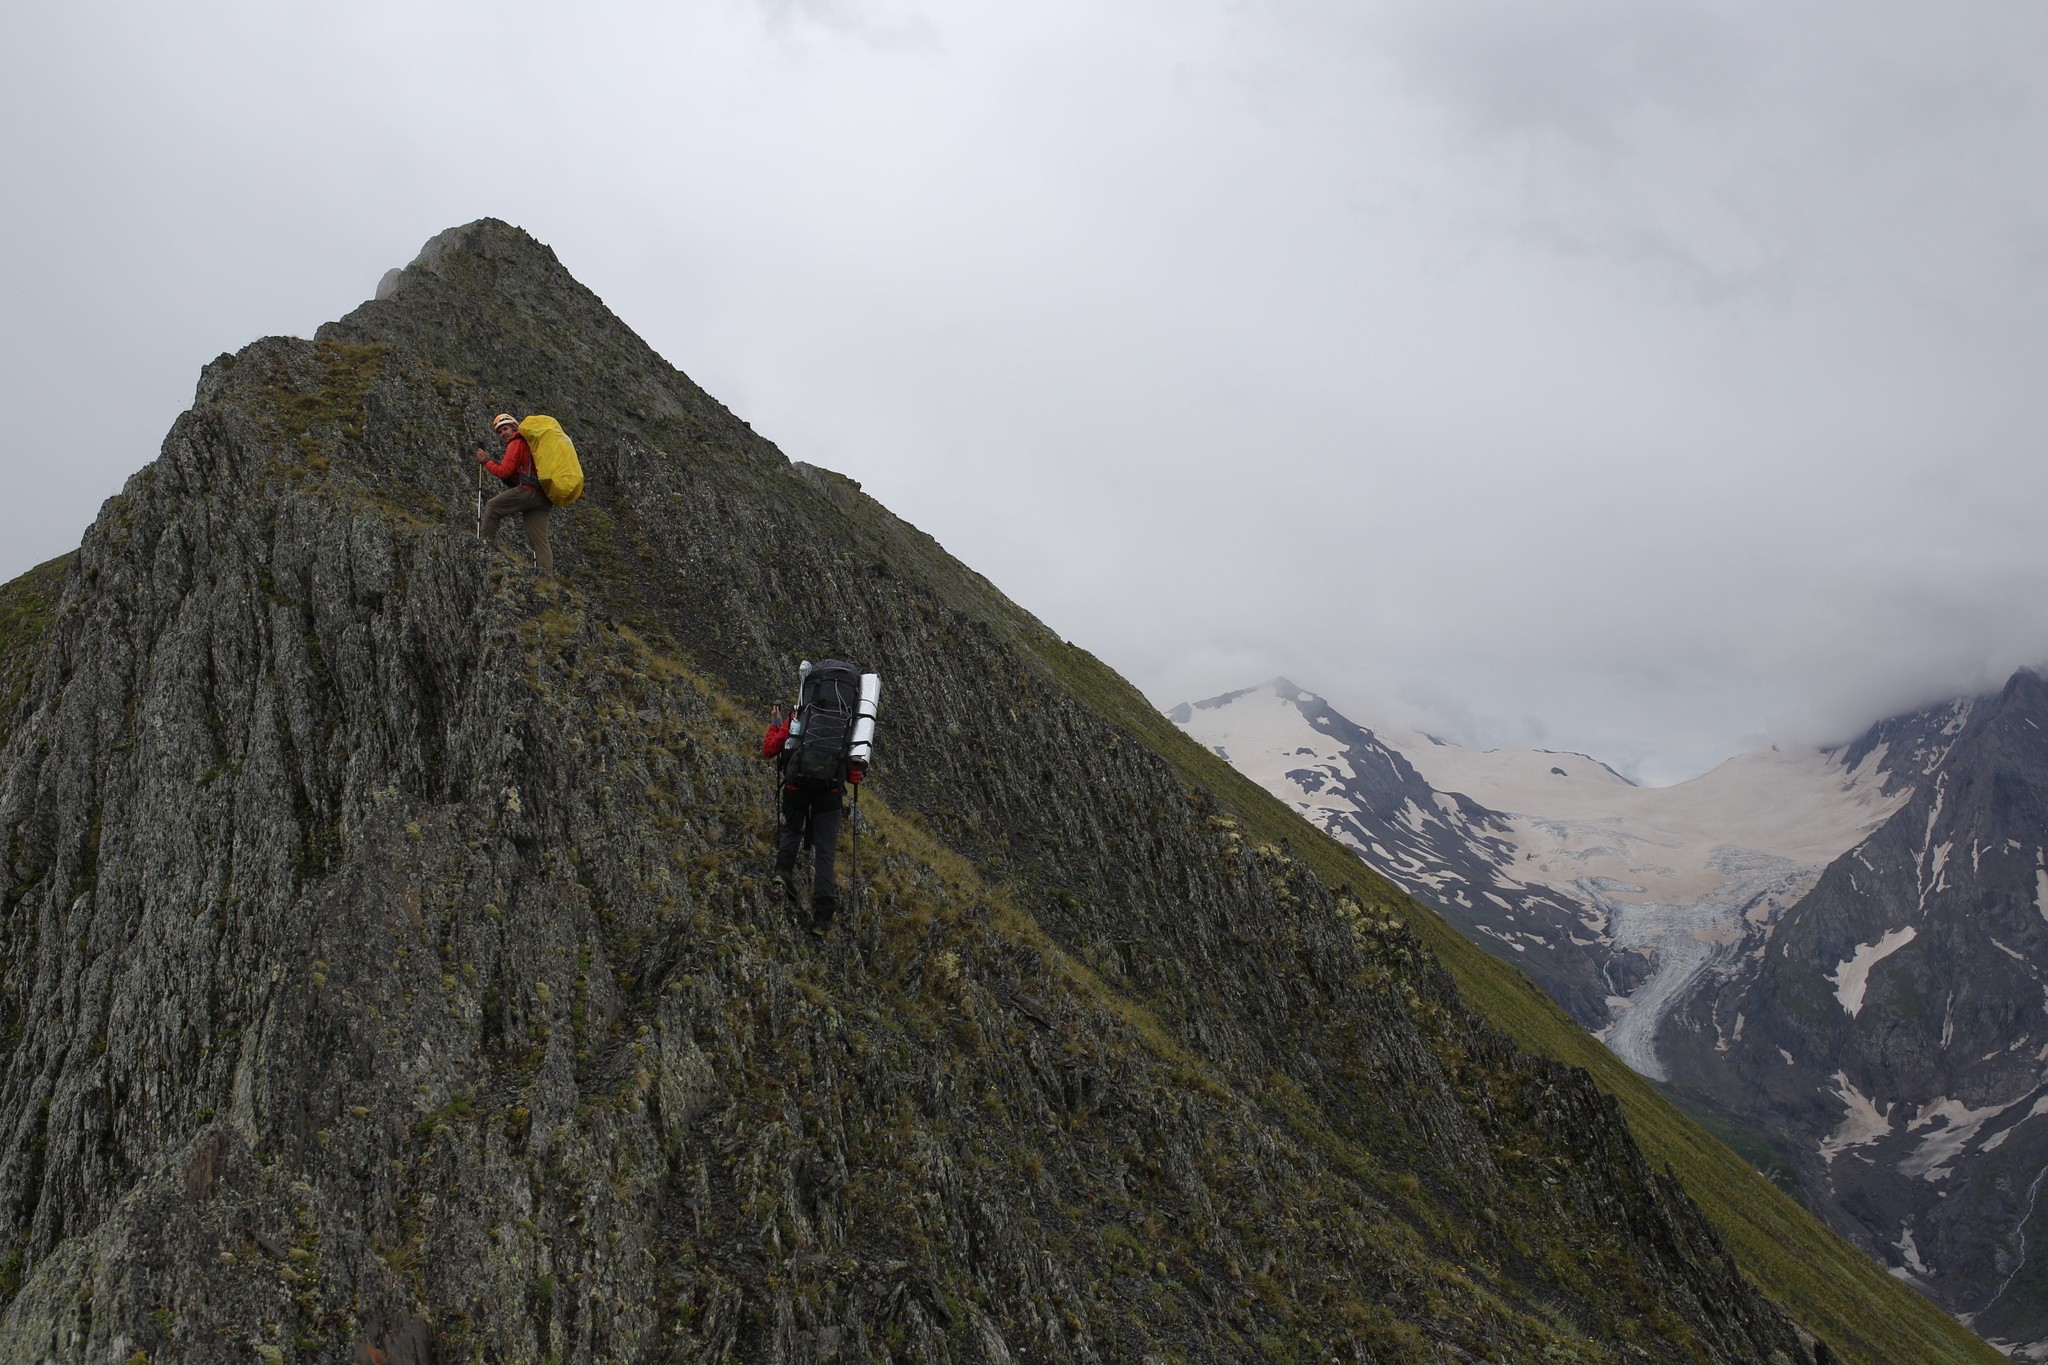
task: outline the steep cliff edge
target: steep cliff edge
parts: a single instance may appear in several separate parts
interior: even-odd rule
[[[1679,1185],[1644,1162],[1614,1104],[1579,1071],[1523,1053],[1470,1011],[1387,887],[1308,866],[1165,758],[1148,726],[1115,721],[1128,689],[839,477],[792,464],[648,349],[526,235],[491,221],[442,234],[383,297],[307,342],[272,338],[211,364],[158,459],[109,504],[38,614],[0,644],[1,682],[20,673],[0,755],[6,898],[0,906],[0,1212],[6,1216],[0,1361],[711,1360],[1810,1360],[1788,1320],[1751,1288]],[[799,934],[764,885],[769,786],[751,750],[754,708],[785,691],[797,657],[854,657],[891,678],[883,765],[863,806],[865,898],[822,945]],[[499,407],[556,414],[578,438],[592,492],[557,523],[558,582],[471,538],[470,468],[456,447]]]

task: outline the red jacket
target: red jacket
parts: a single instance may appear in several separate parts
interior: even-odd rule
[[[538,486],[537,473],[530,450],[522,437],[514,436],[507,444],[502,458],[497,461],[486,461],[484,467],[492,475],[502,480],[509,486]]]

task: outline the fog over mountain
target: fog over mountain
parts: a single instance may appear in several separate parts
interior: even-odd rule
[[[2048,335],[2048,92],[2034,76],[2048,13],[2016,0],[1967,7],[1568,0],[1536,10],[1499,0],[986,6],[798,0],[706,7],[436,3],[276,10],[213,1],[184,6],[12,7],[0,25],[15,71],[0,93],[11,209],[0,229],[0,394],[9,417],[4,576],[65,549],[188,401],[196,366],[265,332],[304,333],[359,301],[440,225],[494,213],[536,231],[651,342],[788,447],[847,473],[1167,704],[1278,673],[1313,679],[1340,709],[1380,714],[1392,698],[1456,739],[1586,750],[1650,782],[1698,773],[1763,732],[1831,741],[1920,702],[1981,691],[2048,655],[2048,566],[2033,519],[2048,492],[2038,365]]]

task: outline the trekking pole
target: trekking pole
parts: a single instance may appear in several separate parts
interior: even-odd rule
[[[481,540],[486,498],[485,496],[484,469],[481,462],[476,462],[476,534]]]
[[[852,862],[851,885],[851,897],[854,909],[857,913],[862,907],[862,890],[859,871],[858,852],[858,800],[860,785],[854,784],[849,822],[851,834],[851,854]]]

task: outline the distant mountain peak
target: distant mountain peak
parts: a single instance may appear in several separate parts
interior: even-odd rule
[[[1661,1076],[1654,1038],[1657,1022],[1713,959],[1671,939],[1685,953],[1662,968],[1657,942],[1642,938],[1651,906],[1688,906],[1731,895],[1769,909],[1790,904],[1824,865],[1877,824],[1902,795],[1880,796],[1820,750],[1761,749],[1674,788],[1642,788],[1589,754],[1547,749],[1469,749],[1402,725],[1370,729],[1335,712],[1320,697],[1283,678],[1175,712],[1176,722],[1358,851],[1367,861],[1446,913],[1488,948],[1533,972],[1587,1027],[1606,1031],[1632,1065]],[[1724,906],[1713,913],[1749,924],[1741,907]],[[1727,850],[1749,850],[1760,862],[1745,863]],[[1750,932],[1731,927],[1731,945]]]
[[[1720,1118],[1746,1124],[1833,1223],[1908,1280],[2031,1359],[2048,1357],[2048,1300],[2022,1271],[2048,1242],[2048,1211],[2034,1199],[2048,1174],[2048,840],[2048,682],[2025,668],[1991,696],[1954,699],[1876,722],[1853,741],[1824,750],[1769,743],[1674,788],[1640,788],[1589,756],[1545,750],[1469,750],[1401,727],[1367,728],[1321,708],[1290,729],[1284,696],[1262,704],[1260,688],[1237,692],[1180,722],[1489,950],[1523,968],[1636,1069],[1673,1085]]]

